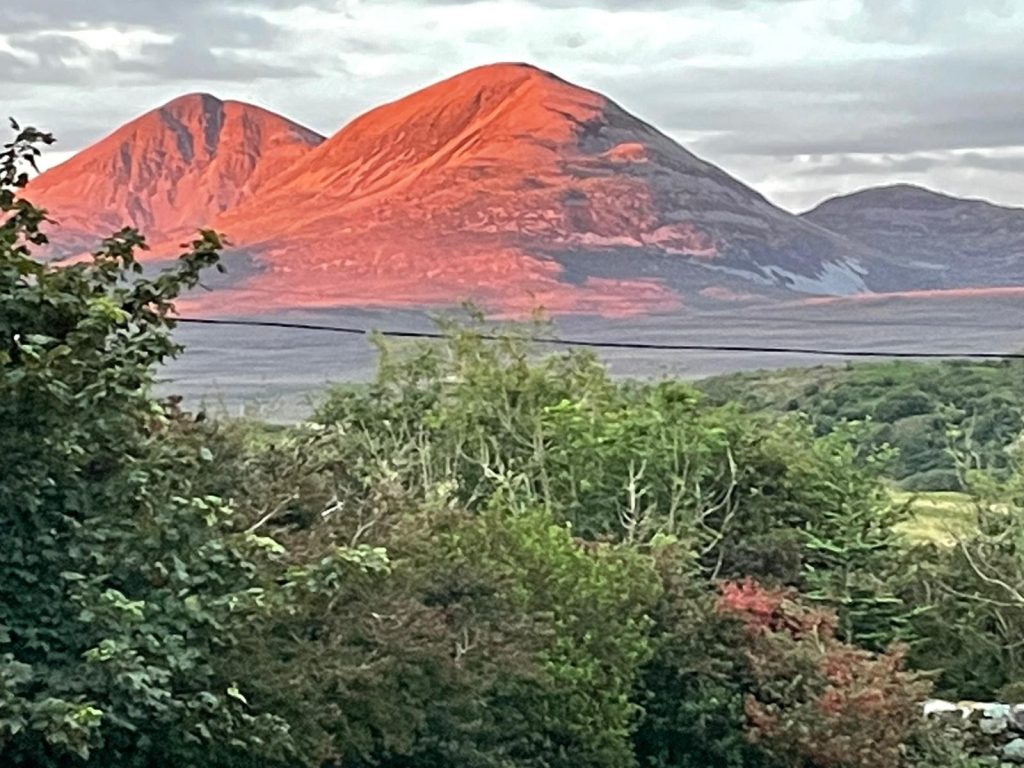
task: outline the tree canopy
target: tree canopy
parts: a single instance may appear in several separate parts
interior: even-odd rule
[[[153,393],[158,365],[176,354],[174,302],[217,265],[223,239],[201,231],[172,266],[158,272],[141,264],[145,241],[135,230],[119,231],[80,261],[52,265],[34,257],[52,223],[21,194],[45,133],[18,129],[0,157],[0,525],[0,764],[14,766],[124,766],[472,768],[697,768],[921,768],[970,765],[960,746],[919,719],[919,704],[937,673],[941,685],[962,684],[967,668],[951,637],[996,650],[979,688],[1022,683],[1013,632],[1020,627],[1019,467],[1008,461],[999,477],[975,472],[981,521],[975,537],[950,550],[912,551],[895,527],[909,512],[891,501],[881,474],[887,450],[806,423],[716,402],[687,383],[614,381],[596,358],[582,353],[538,356],[517,330],[451,326],[442,342],[381,347],[381,369],[372,384],[331,389],[309,422],[286,427],[196,417]]]

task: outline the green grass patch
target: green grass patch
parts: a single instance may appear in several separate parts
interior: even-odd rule
[[[960,537],[970,534],[975,529],[976,521],[973,500],[966,494],[955,492],[934,492],[912,493],[895,490],[891,493],[897,503],[909,503],[913,514],[911,519],[897,527],[899,531],[914,543],[931,543],[950,546]]]

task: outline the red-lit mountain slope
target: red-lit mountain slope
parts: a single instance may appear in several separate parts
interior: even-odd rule
[[[173,244],[198,226],[216,226],[236,245],[234,283],[203,298],[206,310],[247,312],[295,307],[448,305],[470,299],[492,310],[518,313],[541,307],[553,312],[639,313],[672,308],[689,301],[722,301],[785,293],[848,294],[865,291],[866,263],[878,274],[901,268],[875,249],[783,211],[717,167],[702,160],[605,97],[525,64],[498,64],[471,70],[359,117],[328,140],[261,109],[200,95],[186,96],[140,118],[32,182],[28,195],[49,208],[61,226],[55,230],[56,255],[74,254],[125,223],[140,227],[153,243]]]
[[[54,255],[66,255],[94,247],[98,239],[124,226],[138,227],[151,242],[179,238],[211,223],[216,215],[234,206],[259,189],[269,177],[291,166],[304,154],[324,140],[320,135],[259,107],[232,101],[222,101],[205,94],[185,95],[126,124],[102,140],[33,180],[26,196],[48,209],[60,226],[50,229]]]
[[[397,305],[447,303],[471,297],[493,308],[520,311],[540,304],[554,311],[634,312],[674,306],[681,296],[710,288],[793,289],[818,293],[848,293],[863,289],[858,260],[870,250],[783,211],[718,168],[702,160],[606,98],[530,66],[504,63],[475,69],[367,113],[309,153],[258,194],[218,218],[217,226],[253,251],[266,270],[252,281],[253,294],[233,296],[234,305]]]

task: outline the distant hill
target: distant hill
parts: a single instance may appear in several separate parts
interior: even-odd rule
[[[905,184],[867,189],[826,201],[804,215],[807,220],[888,254],[909,270],[876,278],[869,269],[868,285],[875,291],[895,291],[1019,285],[1024,284],[1024,209],[997,206],[988,202],[954,197],[911,185]]]
[[[960,486],[947,432],[952,426],[970,433],[971,448],[989,468],[1006,467],[1007,451],[1024,436],[1024,366],[1018,361],[979,363],[952,361],[935,363],[897,362],[866,363],[726,375],[698,382],[698,386],[716,403],[738,402],[753,410],[807,415],[819,435],[826,435],[845,422],[869,420],[867,446],[891,445],[899,452],[890,470],[893,478],[908,490],[958,490]]]

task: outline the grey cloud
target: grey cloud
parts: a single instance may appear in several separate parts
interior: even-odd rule
[[[346,37],[339,40],[338,49],[348,52],[365,55],[379,55],[394,54],[398,52],[393,44],[378,40],[370,40],[351,37]]]
[[[6,32],[27,32],[81,28],[102,25],[113,25],[119,27],[140,27],[173,34],[184,29],[202,30],[204,23],[224,23],[221,33],[232,34],[231,25],[253,18],[253,11],[286,9],[296,4],[287,0],[248,0],[244,3],[213,0],[29,0],[23,3],[11,2],[0,6],[0,28]],[[308,0],[303,4],[330,9],[342,5],[336,0]]]
[[[276,63],[253,64],[245,60],[244,53],[252,51],[265,59],[275,50],[287,50],[291,47],[288,32],[259,15],[259,11],[294,7],[294,3],[283,0],[248,0],[244,3],[218,0],[30,0],[26,3],[0,3],[0,33],[10,37],[67,33],[80,30],[110,26],[119,29],[142,29],[168,36],[170,43],[149,45],[140,60],[107,61],[106,71],[127,72],[145,72],[164,80],[179,79],[222,80],[289,76],[295,70]],[[336,0],[307,0],[306,5],[330,9],[337,5]],[[23,82],[40,82],[41,77],[20,70],[17,75]],[[177,55],[195,56],[193,61],[179,61]],[[209,67],[208,76],[201,76],[200,67]],[[104,70],[98,65],[91,70]]]
[[[83,79],[84,73],[62,63],[55,65],[41,65],[30,59],[5,51],[0,51],[0,71],[5,72],[8,77],[19,82],[44,85],[49,84],[73,84]]]
[[[216,47],[227,48],[259,48],[268,46],[278,41],[282,35],[282,31],[263,18],[249,13],[232,13],[229,18],[218,19],[216,13],[209,23],[189,25],[188,31],[179,33],[177,37],[184,37]]]
[[[814,0],[527,0],[532,6],[556,9],[595,9],[613,11],[665,11],[695,9],[742,10],[756,7],[810,2]],[[442,6],[459,6],[472,5],[487,0],[426,0],[426,4]]]
[[[941,166],[951,164],[951,158],[938,155],[925,155],[914,154],[902,156],[885,155],[876,156],[838,155],[829,157],[813,167],[800,169],[797,173],[807,176],[881,175],[888,176],[895,174],[920,174]]]
[[[90,63],[103,56],[75,38],[60,34],[22,34],[9,36],[6,41],[13,52],[0,52],[0,69],[9,75],[12,81],[39,84],[65,84],[83,82],[88,78]]]
[[[613,77],[607,85],[613,97],[619,91],[628,97],[626,105],[644,109],[640,114],[671,134],[704,133],[693,148],[711,154],[750,155],[889,153],[893,154],[950,149],[1013,146],[1023,143],[1020,127],[1024,122],[1024,102],[1019,99],[1019,72],[1024,71],[1024,53],[995,51],[984,54],[938,53],[912,58],[880,59],[840,63],[824,61],[790,66],[680,67],[676,70]]]
[[[209,81],[227,81],[290,77],[309,74],[309,72],[243,55],[238,49],[212,47],[209,43],[210,35],[176,36],[170,41],[144,44],[138,56],[128,57],[94,49],[75,37],[58,33],[22,33],[7,37],[6,42],[14,53],[0,52],[0,64],[13,82],[22,85],[67,85],[94,82],[111,74],[141,75],[162,80]]]
[[[154,43],[143,46],[139,58],[119,59],[113,68],[118,72],[144,75],[164,80],[205,81],[230,81],[307,76],[309,72],[291,67],[240,55],[234,51],[217,52],[196,39],[185,36],[177,36],[169,43]]]
[[[272,51],[289,48],[287,33],[253,11],[287,7],[285,0],[251,0],[243,6],[211,0],[51,0],[33,0],[29,3],[0,6],[0,29],[16,53],[4,57],[15,84],[41,84],[95,81],[110,74],[144,75],[161,80],[247,81],[254,79],[290,77],[300,74],[299,69],[273,61]],[[144,29],[169,36],[170,41],[145,44],[139,57],[120,57],[107,51],[96,51],[70,35],[73,31],[110,25],[123,29]],[[77,59],[74,65],[66,63],[72,48]],[[322,7],[333,6],[333,0],[323,0]]]
[[[912,44],[941,37],[961,38],[970,27],[989,24],[1011,17],[1020,6],[1013,0],[898,0],[860,0],[859,11],[849,18],[833,22],[833,30],[841,35],[872,42],[883,41]]]
[[[84,43],[76,38],[62,34],[16,34],[6,37],[7,44],[14,48],[36,56],[42,61],[52,61],[63,60],[69,57],[87,55],[91,49]]]
[[[967,168],[1019,174],[1024,173],[1024,156],[1015,156],[1009,157],[992,155],[979,152],[962,153],[957,159],[958,166]]]

